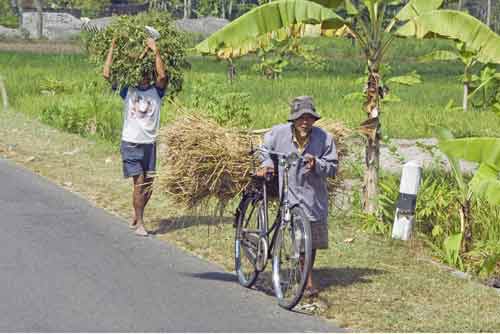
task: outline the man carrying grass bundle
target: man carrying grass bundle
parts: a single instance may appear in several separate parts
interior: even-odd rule
[[[327,177],[335,176],[338,164],[336,148],[333,138],[329,133],[313,125],[320,117],[315,108],[312,97],[302,96],[294,99],[291,105],[291,112],[288,119],[289,123],[275,126],[264,136],[264,149],[286,153],[299,153],[303,158],[306,164],[300,164],[290,170],[289,177],[289,200],[292,207],[299,204],[304,213],[311,223],[312,241],[312,264],[314,264],[317,249],[328,249],[328,200]],[[264,153],[261,168],[257,171],[257,175],[262,176],[270,172],[274,172],[274,165],[270,155]],[[320,291],[313,285],[312,270],[306,282],[305,296],[316,296]],[[282,173],[280,169],[280,185],[282,181]]]
[[[145,208],[152,194],[152,185],[156,168],[156,139],[160,121],[160,110],[167,83],[165,65],[155,42],[151,37],[146,40],[147,49],[155,53],[155,74],[145,71],[141,82],[135,87],[123,86],[119,92],[124,101],[124,108],[123,115],[124,119],[121,140],[121,151],[124,177],[133,177],[133,198],[134,216],[129,225],[131,229],[135,229],[135,233],[140,236],[149,235],[144,226],[143,217]],[[113,60],[113,51],[116,46],[116,42],[113,38],[103,69],[103,77],[109,81],[111,77],[111,68]]]

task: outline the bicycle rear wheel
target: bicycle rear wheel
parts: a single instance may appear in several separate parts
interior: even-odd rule
[[[239,212],[235,222],[237,222],[235,236],[235,270],[240,284],[245,287],[249,288],[254,284],[258,276],[257,261],[268,260],[259,258],[261,255],[258,250],[261,230],[265,216],[263,200],[252,196],[246,196],[243,200],[239,208]]]
[[[302,297],[309,272],[312,270],[312,240],[310,223],[300,208],[297,207],[292,210],[292,217],[290,223],[279,227],[273,254],[273,282],[274,290],[280,306],[286,309],[291,309],[297,305]]]

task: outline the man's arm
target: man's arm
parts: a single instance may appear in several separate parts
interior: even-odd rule
[[[261,161],[261,164],[256,173],[256,175],[262,177],[266,175],[266,173],[273,172],[278,172],[274,170],[274,163],[269,153],[264,151],[260,151],[259,157]],[[272,151],[274,150],[275,134],[272,130],[265,134],[262,146],[263,149]]]
[[[314,165],[314,172],[319,175],[326,177],[334,177],[336,174],[338,166],[338,158],[335,144],[333,138],[330,136],[327,137],[326,149],[324,153],[321,157],[316,157]]]
[[[157,75],[156,82],[155,84],[157,88],[164,89],[166,88],[167,82],[167,78],[166,74],[165,65],[162,59],[159,51],[156,45],[156,43],[153,38],[148,38],[146,42],[147,46],[154,52],[155,56],[155,67]]]
[[[113,52],[116,45],[116,42],[114,38],[113,37],[110,48],[107,55],[105,63],[103,69],[103,77],[108,81],[110,80],[111,74],[111,68],[113,60]]]

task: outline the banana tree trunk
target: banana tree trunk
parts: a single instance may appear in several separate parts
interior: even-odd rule
[[[461,205],[460,210],[461,228],[461,232],[463,236],[461,248],[462,253],[466,253],[471,250],[472,242],[472,223],[471,204],[470,200],[465,200],[465,202]]]
[[[469,84],[468,82],[464,82],[463,91],[463,108],[464,112],[467,112],[468,110],[468,98]]]
[[[380,98],[379,94],[380,84],[380,77],[378,68],[369,69],[369,74],[366,94],[367,98],[364,107],[368,115],[368,119],[361,124],[360,131],[367,136],[365,159],[365,171],[363,189],[363,208],[364,212],[372,214],[376,213],[378,205],[378,184],[379,172],[380,150],[379,116],[380,112]]]
[[[221,0],[221,18],[226,18],[226,4],[224,0]]]

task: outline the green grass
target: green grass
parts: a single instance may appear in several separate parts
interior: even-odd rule
[[[364,76],[365,65],[357,49],[352,48],[349,41],[321,39],[313,42],[319,53],[326,57],[324,71],[305,66],[299,62],[287,69],[280,80],[268,80],[251,70],[256,58],[251,57],[236,61],[238,79],[232,85],[226,81],[226,64],[209,58],[191,56],[192,69],[186,74],[184,91],[179,96],[180,105],[193,107],[196,97],[205,101],[216,100],[230,93],[244,93],[249,95],[248,107],[253,128],[265,128],[285,120],[288,112],[287,103],[296,95],[312,95],[315,99],[319,110],[324,117],[340,120],[354,128],[365,118],[360,101],[349,101],[342,98],[347,94],[361,91],[364,85],[354,83],[357,79]],[[416,70],[422,76],[423,84],[409,87],[397,85],[390,86],[392,92],[403,100],[397,103],[384,103],[382,110],[382,132],[392,138],[415,138],[432,136],[432,126],[437,125],[448,127],[458,136],[497,136],[500,125],[500,118],[491,112],[477,111],[466,113],[459,111],[447,111],[444,107],[452,98],[457,106],[461,104],[462,87],[458,78],[462,70],[460,63],[442,63],[420,64],[415,62],[415,55],[424,54],[436,47],[449,48],[449,43],[432,41],[425,42],[397,40],[387,59],[392,69],[389,76],[400,75]],[[71,101],[89,99],[88,94],[82,94],[82,87],[91,80],[96,82],[96,92],[109,102],[109,108],[121,109],[118,96],[110,97],[108,86],[100,77],[100,72],[87,63],[83,55],[40,55],[3,52],[0,56],[0,72],[6,79],[7,88],[12,102],[17,109],[36,116],[44,108],[62,100]],[[48,78],[57,80],[72,87],[72,91],[45,97],[39,89]],[[163,121],[173,119],[172,107],[166,106]]]

